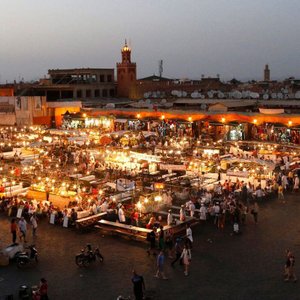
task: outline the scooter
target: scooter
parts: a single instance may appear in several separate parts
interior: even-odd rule
[[[90,265],[91,262],[95,262],[97,259],[101,262],[103,262],[104,258],[100,252],[99,248],[96,248],[93,252],[91,245],[87,245],[86,250],[84,249],[81,250],[81,253],[75,256],[75,261],[77,265],[78,266],[80,267],[85,266],[85,267]]]
[[[38,254],[37,250],[34,245],[31,245],[27,248],[31,251],[29,252],[23,252],[17,253],[16,257],[17,263],[18,268],[22,268],[26,265],[32,262],[38,263]]]
[[[30,287],[26,285],[21,285],[19,288],[19,299],[25,300],[28,299],[36,300],[40,300],[39,287],[37,286],[32,286]]]

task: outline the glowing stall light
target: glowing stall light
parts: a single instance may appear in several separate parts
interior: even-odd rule
[[[154,197],[154,201],[157,202],[161,202],[162,201],[162,197],[159,195],[158,195]]]

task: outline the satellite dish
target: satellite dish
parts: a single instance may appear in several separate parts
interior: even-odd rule
[[[205,99],[205,95],[202,95],[200,94],[201,99]]]
[[[162,99],[161,102],[161,104],[164,104],[168,101],[166,99]]]
[[[191,97],[195,99],[195,98],[199,98],[199,93],[197,92],[193,92],[192,94],[191,92]]]
[[[246,92],[248,91],[242,91],[242,98],[248,98],[249,97],[249,93]]]
[[[297,91],[295,94],[295,98],[298,99],[300,99],[300,91]]]
[[[145,94],[144,92],[144,98],[148,98],[149,96],[150,95],[146,92]]]
[[[213,98],[213,94],[214,95],[212,91],[208,91],[207,95],[208,95],[209,98]]]
[[[183,97],[186,97],[187,96],[187,92],[183,91],[182,94]]]
[[[207,105],[203,103],[201,105],[201,110],[206,110],[207,109]]]
[[[224,97],[224,93],[220,91],[218,93],[218,97],[219,99],[223,99]]]
[[[268,100],[269,99],[269,95],[268,94],[264,94],[263,97],[264,100]]]
[[[277,94],[276,93],[272,93],[271,96],[272,99],[277,99]]]
[[[278,99],[283,99],[283,94],[282,93],[278,93],[277,96]]]
[[[251,92],[250,94],[250,98],[254,99],[258,99],[259,97],[259,93]]]
[[[149,100],[148,98],[145,102],[145,104],[150,104],[151,102],[150,98]]]
[[[115,104],[113,103],[108,103],[108,105],[107,103],[105,107],[108,108],[115,108]]]
[[[165,106],[166,107],[168,108],[173,107],[173,103],[166,103]]]
[[[176,90],[172,90],[171,93],[171,95],[176,96],[177,96],[177,92],[179,91]]]
[[[233,98],[237,99],[241,99],[242,97],[242,93],[238,91],[234,91],[233,94]]]

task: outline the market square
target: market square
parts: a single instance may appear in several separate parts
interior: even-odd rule
[[[169,0],[154,1],[126,0],[95,1],[69,0],[34,1],[2,0],[0,62],[0,300],[80,300],[84,299],[123,300],[176,300],[186,299],[239,300],[300,299],[298,282],[300,249],[299,231],[300,157],[300,106],[299,23],[300,1],[261,1]]]

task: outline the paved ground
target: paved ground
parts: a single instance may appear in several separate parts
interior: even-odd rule
[[[283,282],[282,273],[284,262],[284,252],[286,248],[292,249],[296,256],[296,271],[300,275],[300,238],[299,234],[300,210],[300,195],[290,195],[286,204],[272,201],[261,206],[258,225],[254,225],[250,214],[248,224],[244,227],[242,236],[231,236],[229,227],[223,232],[218,232],[210,223],[203,227],[199,226],[193,228],[195,243],[194,241],[193,256],[190,275],[185,277],[182,269],[177,265],[174,270],[168,265],[166,271],[169,280],[158,280],[153,277],[155,270],[155,259],[147,256],[145,252],[146,245],[109,236],[103,236],[97,231],[86,233],[80,233],[75,230],[62,228],[41,222],[36,243],[40,257],[40,262],[38,266],[20,270],[13,264],[6,267],[0,267],[0,300],[6,295],[18,292],[18,286],[24,283],[31,285],[38,282],[40,277],[47,277],[49,284],[49,293],[50,299],[116,299],[118,295],[132,295],[132,288],[130,280],[132,268],[136,268],[138,272],[144,275],[148,295],[152,295],[154,299],[166,300],[171,299],[252,299],[287,299],[291,300],[300,299],[300,283]],[[92,265],[86,269],[79,269],[74,262],[74,256],[82,246],[89,242],[99,246],[105,258],[105,263],[97,265]],[[0,244],[2,248],[10,241],[8,217],[0,216]],[[208,243],[208,239],[212,239],[212,243]]]

